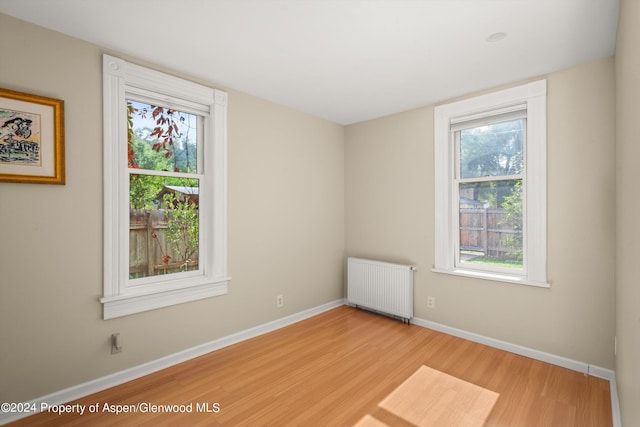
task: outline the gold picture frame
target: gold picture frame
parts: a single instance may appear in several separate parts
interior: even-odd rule
[[[51,184],[65,185],[64,124],[64,101],[0,88],[0,182]]]

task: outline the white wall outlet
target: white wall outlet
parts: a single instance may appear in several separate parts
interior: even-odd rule
[[[431,296],[428,296],[427,299],[427,307],[432,309],[435,308],[435,297]]]
[[[284,298],[282,294],[278,295],[277,294],[276,301],[277,308],[282,308],[284,305]]]
[[[123,351],[122,339],[120,333],[115,333],[111,335],[111,354],[115,354]]]

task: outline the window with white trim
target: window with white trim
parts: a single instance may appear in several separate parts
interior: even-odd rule
[[[549,287],[546,275],[546,80],[528,84],[435,107],[435,119],[436,245],[434,272],[438,272],[545,287]]]
[[[103,55],[104,156],[104,293],[103,298],[104,320],[227,293],[226,244],[226,122],[227,96],[224,92],[127,62],[108,55]]]

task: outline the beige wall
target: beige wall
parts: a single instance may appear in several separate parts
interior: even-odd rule
[[[640,109],[637,103],[640,98],[640,57],[638,53],[640,46],[640,2],[632,0],[622,0],[620,4],[620,13],[616,53],[617,163],[617,203],[616,288],[616,332],[618,340],[616,363],[616,375],[623,426],[640,426],[640,343],[640,287],[638,282],[640,274],[640,263],[638,259],[640,252],[640,229],[637,224],[640,210],[638,184],[640,177],[639,159],[640,155],[639,129]]]
[[[548,80],[548,277],[552,284],[551,290],[433,273],[434,245],[433,107],[429,106],[399,114],[346,127],[346,255],[380,258],[417,265],[418,271],[415,276],[415,315],[420,318],[609,369],[614,369],[613,341],[614,335],[615,135],[614,64],[612,57],[545,76]],[[426,308],[427,295],[436,297],[436,309]]]
[[[67,185],[63,186],[0,183],[0,379],[0,400],[17,402],[35,398],[183,350],[247,328],[335,300],[343,297],[344,207],[344,127],[229,90],[228,162],[229,272],[232,277],[228,295],[106,321],[101,320],[102,270],[102,85],[100,48],[0,14],[0,87],[65,100]],[[108,337],[114,332],[123,334],[124,353],[111,356]],[[275,308],[275,295],[283,293],[286,307]]]

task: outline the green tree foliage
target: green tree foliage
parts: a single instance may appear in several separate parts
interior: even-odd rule
[[[167,210],[168,226],[164,232],[167,240],[173,247],[176,254],[180,257],[181,269],[187,270],[190,263],[194,263],[197,259],[199,246],[199,232],[198,209],[196,204],[191,202],[187,199],[181,202],[174,194],[166,194],[164,197],[164,204]]]
[[[460,157],[460,178],[474,178],[506,176],[521,174],[524,170],[523,163],[523,146],[522,142],[523,130],[523,119],[493,124],[488,126],[482,126],[461,130]],[[503,203],[504,199],[511,194],[515,181],[510,180],[503,184],[499,184],[495,181],[480,182],[473,184],[473,199],[482,201],[493,207],[500,207]]]
[[[130,174],[130,208],[135,209],[155,209],[158,205],[157,196],[165,185],[182,185],[184,184],[175,183],[175,179],[168,179],[174,183],[168,183],[166,177],[149,175],[135,174]],[[167,170],[171,167],[167,158],[162,154],[151,149],[151,143],[142,139],[140,129],[132,134],[131,138],[135,162],[138,169],[155,170]]]
[[[163,181],[164,177],[133,174],[130,177],[130,191],[129,195],[130,209],[154,209],[157,204],[157,196],[164,186]]]
[[[145,139],[145,135],[149,135],[150,129],[148,128],[144,128],[140,129],[136,129],[133,138],[133,144],[136,163],[140,169],[168,171],[172,169],[172,165],[168,158],[163,154],[151,148],[155,142],[152,138],[151,140]]]
[[[522,181],[520,180],[513,186],[511,194],[505,198],[502,206],[505,210],[505,218],[503,222],[518,233],[507,236],[506,245],[513,249],[508,254],[509,256],[519,261],[523,261],[523,219],[522,215],[523,211],[522,196]]]
[[[461,136],[460,165],[462,178],[469,178],[491,176],[501,176],[519,174],[523,172],[523,147],[522,143],[523,127],[523,119],[510,121],[461,130]]]

